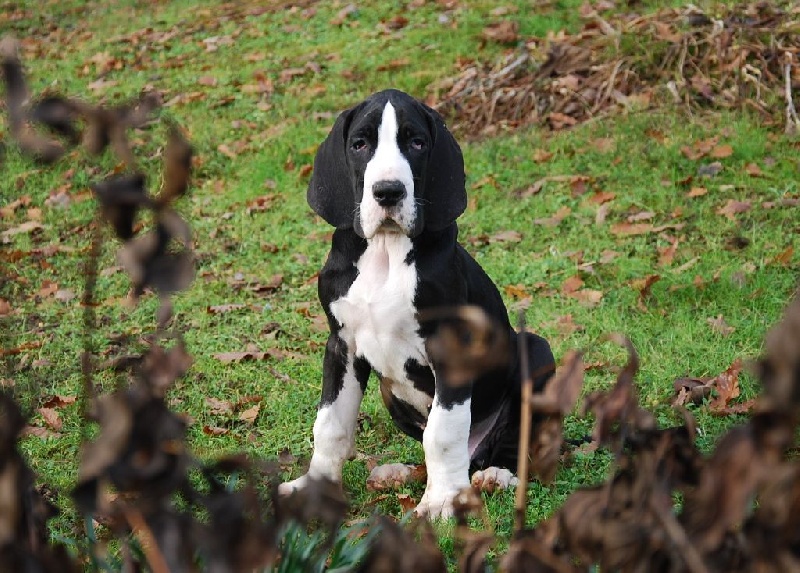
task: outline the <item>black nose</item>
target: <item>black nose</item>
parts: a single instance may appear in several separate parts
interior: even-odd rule
[[[376,200],[381,207],[391,207],[395,206],[405,197],[406,193],[405,187],[402,182],[394,180],[379,181],[374,184],[372,192]]]

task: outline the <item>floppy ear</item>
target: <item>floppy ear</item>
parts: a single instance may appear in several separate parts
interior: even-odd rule
[[[467,203],[463,157],[459,145],[447,128],[442,117],[435,110],[423,105],[428,115],[432,128],[433,144],[426,174],[425,189],[426,198],[425,215],[425,227],[431,230],[441,230],[453,223],[465,210]]]
[[[307,201],[313,210],[332,226],[339,228],[352,227],[354,222],[355,202],[353,185],[348,167],[345,151],[348,130],[356,108],[352,108],[341,113],[337,119],[331,131],[319,147],[315,157],[313,171],[307,192]]]

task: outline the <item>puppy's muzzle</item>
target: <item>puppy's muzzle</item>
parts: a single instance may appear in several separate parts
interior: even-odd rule
[[[397,206],[406,196],[406,190],[405,185],[400,181],[392,180],[386,181],[378,181],[373,186],[372,192],[377,204],[384,208],[389,208]]]

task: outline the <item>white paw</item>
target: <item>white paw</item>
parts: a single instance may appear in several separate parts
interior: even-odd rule
[[[278,491],[279,495],[289,495],[297,491],[302,489],[306,486],[309,479],[308,474],[306,474],[296,479],[288,482],[281,483],[278,487]]]
[[[514,476],[510,470],[504,468],[490,467],[483,470],[478,470],[472,475],[471,482],[473,488],[480,491],[491,493],[498,489],[502,490],[507,488],[516,486],[519,482],[518,478]]]
[[[425,466],[410,465],[398,463],[393,463],[376,466],[371,472],[366,482],[367,489],[374,491],[380,491],[390,489],[396,489],[403,485],[413,481],[424,481],[426,476]]]
[[[453,501],[459,490],[457,489],[438,492],[431,492],[427,490],[421,499],[415,510],[416,515],[422,517],[426,517],[431,520],[437,518],[449,518],[454,515],[453,506]]]

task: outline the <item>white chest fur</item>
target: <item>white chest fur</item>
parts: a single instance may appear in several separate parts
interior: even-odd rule
[[[417,285],[417,274],[415,265],[405,262],[413,244],[409,238],[399,233],[379,233],[368,241],[367,248],[356,264],[359,273],[346,295],[331,304],[331,312],[341,326],[339,335],[347,345],[349,352],[368,361],[379,374],[393,380],[392,393],[426,415],[431,403],[431,398],[415,388],[407,378],[405,366],[407,360],[413,359],[422,365],[429,365],[423,340],[418,333],[418,325],[415,315],[414,298]]]

